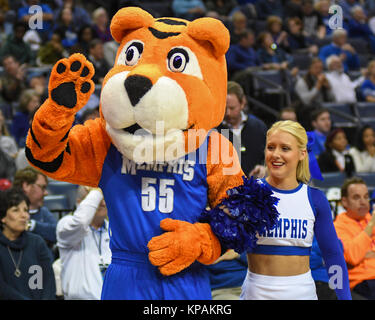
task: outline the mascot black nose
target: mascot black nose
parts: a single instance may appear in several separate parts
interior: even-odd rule
[[[132,106],[135,106],[146,93],[146,92],[150,90],[152,86],[152,84],[151,80],[146,77],[138,75],[132,75],[134,76],[130,76],[125,80],[124,85],[129,97]]]

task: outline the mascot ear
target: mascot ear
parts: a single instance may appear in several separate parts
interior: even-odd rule
[[[205,40],[210,42],[214,49],[214,53],[217,58],[225,54],[229,47],[230,39],[229,32],[222,22],[216,19],[212,18],[199,18],[189,23],[187,29],[187,33],[193,38],[197,40]]]
[[[125,35],[126,31],[138,29],[144,27],[149,27],[154,23],[154,19],[152,15],[145,11],[137,7],[126,7],[128,8],[123,8],[118,11],[113,17],[111,22],[110,29],[112,36],[119,44]]]

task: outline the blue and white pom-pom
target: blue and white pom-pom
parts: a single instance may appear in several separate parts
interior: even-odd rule
[[[272,195],[272,190],[266,185],[257,181],[252,176],[250,179],[243,177],[244,184],[227,191],[228,197],[224,199],[213,209],[204,211],[199,221],[209,223],[214,233],[218,238],[223,247],[229,249],[234,249],[237,253],[250,252],[255,248],[257,240],[257,233],[262,233],[275,227],[279,213],[276,208],[279,199]],[[230,215],[224,212],[224,208],[228,208]]]

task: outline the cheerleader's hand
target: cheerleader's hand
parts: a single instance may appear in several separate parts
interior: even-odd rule
[[[189,266],[196,260],[203,264],[210,264],[220,257],[221,251],[221,247],[219,241],[213,233],[208,223],[191,223],[184,221],[167,218],[160,222],[160,227],[167,232],[159,236],[154,237],[148,242],[149,254],[149,260],[153,265],[158,267],[161,273],[166,276],[176,274]]]

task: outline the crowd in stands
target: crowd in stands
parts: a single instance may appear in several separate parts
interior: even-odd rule
[[[229,81],[226,116],[221,128],[242,129],[232,140],[241,139],[240,148],[236,151],[242,154],[242,165],[246,174],[264,175],[263,158],[265,134],[272,121],[281,119],[298,121],[309,131],[314,132],[315,142],[313,149],[322,173],[341,172],[350,177],[358,173],[375,173],[375,61],[371,58],[375,53],[375,0],[203,0],[115,1],[46,0],[1,0],[0,8],[0,191],[17,185],[28,197],[28,202],[20,195],[9,195],[17,200],[9,205],[26,204],[32,221],[29,231],[39,234],[47,245],[35,244],[51,255],[51,263],[59,258],[58,247],[69,257],[69,244],[57,241],[67,235],[61,233],[56,240],[56,218],[42,205],[48,180],[44,175],[27,174],[29,169],[25,154],[26,137],[34,114],[48,96],[48,80],[52,66],[60,59],[77,52],[82,53],[95,67],[94,82],[97,88],[88,103],[76,116],[76,124],[98,117],[100,89],[104,77],[114,63],[118,44],[113,40],[109,28],[110,18],[120,8],[126,6],[139,6],[156,16],[172,16],[190,20],[206,16],[220,19],[228,28],[231,38],[230,46],[226,56]],[[290,96],[290,100],[275,100],[273,92],[266,97],[257,93],[254,83],[261,80],[259,72],[281,75],[282,95]],[[96,211],[100,206],[102,198],[98,191],[86,190],[85,196],[92,194],[83,204],[95,202],[95,210],[88,213],[84,226],[75,225],[75,229],[86,228],[94,233],[107,225],[92,225]],[[232,268],[241,279],[246,272],[245,258],[232,252],[222,259],[223,269]],[[352,111],[350,123],[333,121],[334,112],[328,107],[329,103],[348,104]],[[331,30],[329,7],[333,4],[339,4],[343,11],[343,28]],[[353,111],[358,103],[373,104],[373,122],[366,123]],[[219,281],[227,281],[238,293],[239,279],[232,280],[217,274],[222,270],[219,264],[212,267],[215,290],[223,288]],[[55,290],[55,284],[50,283],[44,296],[32,296],[25,288],[18,288],[23,294],[12,293],[8,298],[29,299],[51,298],[51,290]],[[2,287],[3,280],[0,269],[0,300],[6,296]],[[42,11],[36,16],[30,7],[39,5]],[[42,19],[42,27],[34,28],[35,18]],[[82,298],[99,299],[101,294],[96,293]],[[242,86],[243,92],[236,89],[236,82]],[[240,259],[233,266],[229,260]],[[68,298],[79,298],[68,292]],[[79,241],[89,241],[81,237]],[[223,292],[217,291],[219,298]],[[260,106],[266,105],[265,111]],[[60,267],[54,265],[55,271]],[[6,210],[1,215],[6,216]],[[97,292],[98,280],[95,286]]]

